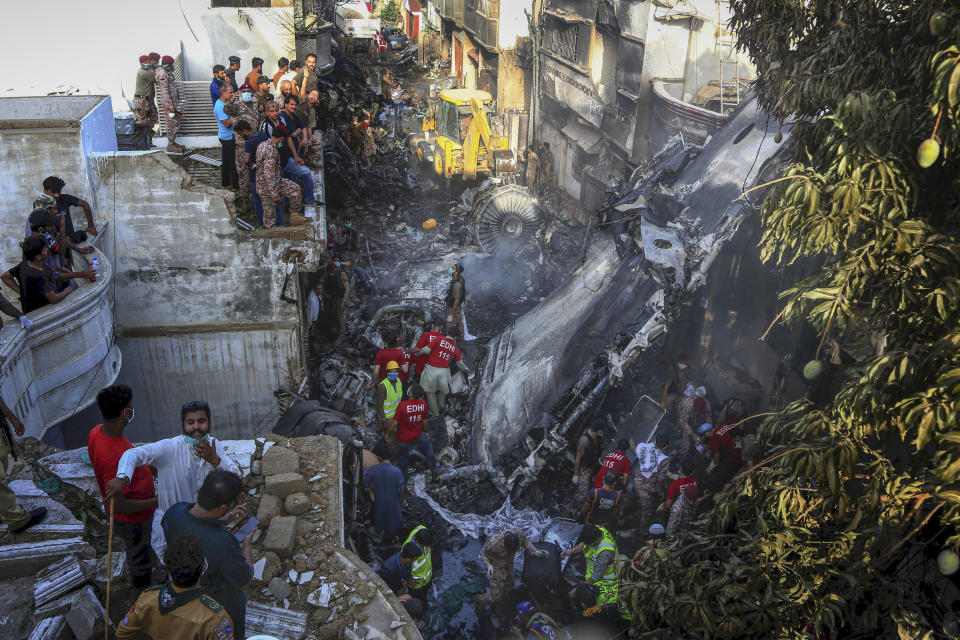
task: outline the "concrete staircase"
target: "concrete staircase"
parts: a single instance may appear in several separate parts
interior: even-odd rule
[[[180,110],[187,118],[181,120],[181,125],[177,137],[216,135],[218,130],[209,91],[210,81],[180,81],[179,85],[181,100]],[[165,119],[160,117],[160,127],[162,136],[166,136]],[[157,104],[158,113],[162,112],[162,107]]]

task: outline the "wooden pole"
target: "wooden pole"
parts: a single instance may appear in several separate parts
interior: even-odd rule
[[[110,600],[112,576],[112,546],[114,526],[114,510],[115,496],[110,498],[109,507],[109,521],[108,544],[108,551],[107,555],[108,559],[107,568],[105,606],[105,621],[104,640],[109,640]]]

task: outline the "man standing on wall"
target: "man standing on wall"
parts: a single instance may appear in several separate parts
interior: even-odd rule
[[[165,123],[167,140],[167,152],[184,153],[187,149],[182,145],[176,142],[176,137],[180,126],[178,105],[180,101],[179,91],[173,69],[174,59],[168,55],[164,55],[161,60],[161,65],[155,72],[155,82],[157,94],[163,113]]]
[[[217,120],[218,128],[218,136],[221,146],[221,186],[226,189],[236,190],[239,186],[235,157],[235,144],[233,127],[234,121],[226,112],[226,105],[232,100],[234,91],[232,85],[223,85],[221,89],[220,98],[214,105],[214,114]]]
[[[264,75],[262,69],[264,62],[262,58],[254,57],[251,62],[252,68],[250,72],[246,75],[244,83],[251,85],[258,80],[260,76]]]
[[[298,72],[294,79],[295,90],[301,99],[305,98],[311,90],[318,88],[318,78],[315,70],[317,63],[317,56],[312,53],[308,53],[305,59],[305,67]]]
[[[135,124],[146,128],[148,147],[152,147],[153,129],[158,121],[158,115],[155,104],[154,66],[151,62],[149,55],[143,55],[139,57],[140,67],[137,73],[135,82],[134,111],[136,115]]]
[[[67,236],[73,240],[75,231],[70,211],[70,207],[79,207],[83,209],[87,224],[85,231],[87,235],[96,236],[97,232],[91,207],[87,201],[69,194],[62,193],[62,189],[66,183],[60,178],[56,176],[50,176],[45,178],[42,184],[44,194],[51,196],[56,200],[56,212],[63,216],[62,221]]]
[[[229,56],[228,60],[229,64],[225,71],[225,75],[229,80],[231,85],[235,88],[238,86],[235,76],[236,72],[239,71],[240,67],[241,58],[234,56]]]

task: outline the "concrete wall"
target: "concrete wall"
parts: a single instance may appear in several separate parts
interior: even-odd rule
[[[187,79],[200,80],[210,78],[212,64],[224,62],[230,54],[243,58],[241,72],[246,75],[252,56],[265,58],[264,70],[272,77],[279,56],[291,57],[294,49],[293,36],[279,24],[290,19],[292,8],[243,9],[241,16],[235,8],[211,9],[209,0],[167,0],[157,3],[120,2],[116,0],[47,0],[39,5],[23,2],[4,3],[4,20],[0,30],[0,54],[4,59],[29,61],[25,68],[29,72],[7,73],[0,82],[3,95],[44,95],[56,91],[75,90],[81,94],[110,94],[117,109],[125,109],[126,99],[132,100],[139,55],[153,51],[174,56],[182,52],[185,57]],[[38,20],[43,22],[43,37],[32,27]]]
[[[206,400],[212,407],[214,433],[221,438],[250,437],[258,425],[266,432],[269,428],[263,418],[268,414],[276,416],[274,390],[291,387],[286,374],[291,365],[297,366],[299,346],[296,328],[277,328],[258,330],[240,325],[228,332],[145,335],[123,332],[117,342],[125,359],[119,380],[135,389],[136,420],[127,429],[130,439],[148,441],[180,433],[180,406],[194,400]]]
[[[137,437],[165,436],[176,423],[180,404],[202,398],[220,411],[219,429],[224,437],[246,437],[276,402],[273,394],[291,366],[300,364],[296,306],[278,300],[287,266],[286,259],[295,254],[312,269],[319,259],[315,241],[283,238],[252,238],[248,233],[237,230],[221,190],[193,184],[189,176],[161,152],[118,152],[92,155],[91,166],[102,213],[113,218],[112,246],[116,264],[115,291],[119,343],[126,356],[119,380],[134,387],[137,395]],[[294,298],[297,292],[291,287],[287,294]]]

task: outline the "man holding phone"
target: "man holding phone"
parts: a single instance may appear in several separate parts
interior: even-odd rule
[[[239,475],[239,468],[224,452],[222,443],[210,437],[211,421],[211,408],[205,401],[193,401],[182,406],[181,413],[182,433],[175,437],[129,449],[124,452],[118,463],[116,477],[106,483],[105,500],[109,501],[111,496],[121,493],[129,483],[135,468],[145,465],[154,466],[158,472],[158,498],[160,511],[165,512],[173,505],[180,502],[192,503],[196,501],[199,489],[209,473],[216,469],[227,471]]]

